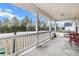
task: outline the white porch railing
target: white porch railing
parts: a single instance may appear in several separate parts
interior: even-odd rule
[[[8,37],[0,38],[0,56],[1,54],[6,55],[18,55],[28,49],[36,45],[37,43],[37,34],[35,33],[28,33],[30,34],[25,34],[12,36]],[[50,35],[49,31],[44,31],[46,32],[39,32],[38,35],[38,39],[39,43],[43,42],[43,41],[48,39],[50,36],[48,35]]]

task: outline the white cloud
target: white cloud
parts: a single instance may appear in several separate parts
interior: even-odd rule
[[[5,11],[10,12],[14,12],[10,9],[5,9]]]
[[[7,12],[11,10],[5,11],[1,9],[0,10],[0,15],[1,17],[5,17],[5,16],[10,18],[10,19],[15,16],[17,16],[13,14],[9,12]]]
[[[2,10],[1,8],[0,11]]]
[[[18,17],[19,20],[21,20],[25,17],[21,16],[23,17]]]

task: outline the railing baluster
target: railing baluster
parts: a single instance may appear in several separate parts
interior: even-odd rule
[[[20,40],[21,48],[22,50],[22,36]]]
[[[18,37],[16,38],[17,40],[16,44],[17,42],[17,46],[15,47],[17,47],[17,51],[19,51],[19,38]]]
[[[28,39],[26,35],[26,48],[28,44],[27,41]]]
[[[21,51],[21,36],[19,39],[20,43],[19,41],[20,45],[19,46],[20,48]]]
[[[25,36],[25,48],[27,45],[27,36]]]
[[[23,38],[23,48],[25,48],[25,35]]]
[[[31,44],[33,44],[34,36],[33,34],[31,37]]]
[[[23,49],[23,37],[21,37],[21,49]]]
[[[24,41],[24,49],[25,47],[25,35],[23,39]]]
[[[29,35],[29,45],[31,45],[31,35]]]
[[[12,39],[9,40],[10,46],[10,54],[12,54]]]
[[[18,37],[16,37],[15,42],[15,50],[17,53],[18,49],[18,45],[19,41],[18,43]]]
[[[21,41],[20,43],[20,37],[18,37],[18,52],[21,48],[20,45]]]
[[[31,40],[30,44],[32,45],[32,34],[30,37],[30,42]]]
[[[29,34],[27,37],[27,47],[29,44]]]
[[[23,37],[25,36],[22,36],[22,50],[24,47],[24,40]]]
[[[23,50],[24,46],[23,35],[21,41],[22,39],[22,48]]]
[[[24,48],[26,48],[26,36],[24,37],[25,39],[24,43],[25,42],[24,46],[25,44]]]
[[[6,40],[4,40],[4,43],[5,55],[7,55],[7,51],[6,44]]]
[[[9,39],[7,39],[7,50],[8,54],[10,54],[9,49],[10,51]]]
[[[33,36],[31,34],[31,43],[32,45],[33,37],[32,39]]]
[[[29,34],[28,37],[28,42],[27,40],[28,43],[28,47],[30,43],[29,40]]]
[[[6,52],[5,50],[7,56],[8,54],[8,40],[6,40],[5,42],[5,46]]]

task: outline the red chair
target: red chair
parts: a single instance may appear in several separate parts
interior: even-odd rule
[[[79,34],[77,34],[76,40],[77,38],[76,42],[76,46],[78,46],[79,48]]]
[[[78,46],[78,39],[79,39],[78,35],[74,32],[70,32],[69,37],[70,37],[69,44],[70,42],[72,47],[72,42],[74,42],[76,46],[77,44]]]

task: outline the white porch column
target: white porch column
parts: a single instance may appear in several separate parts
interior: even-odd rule
[[[56,20],[55,23],[55,30],[54,30],[56,34],[57,27]]]
[[[37,17],[36,20],[36,30],[37,42],[37,48],[39,45],[39,36],[38,32],[39,32],[38,28],[39,24],[38,25],[39,21],[39,12],[37,12],[36,17]]]
[[[78,26],[77,24],[78,28],[78,34],[79,32],[79,18],[78,21]]]
[[[76,21],[76,32],[79,33],[79,20],[77,18]]]
[[[51,40],[51,19],[50,17],[49,26],[49,30],[50,38]]]
[[[72,25],[72,30],[76,32],[76,19],[74,19]]]

